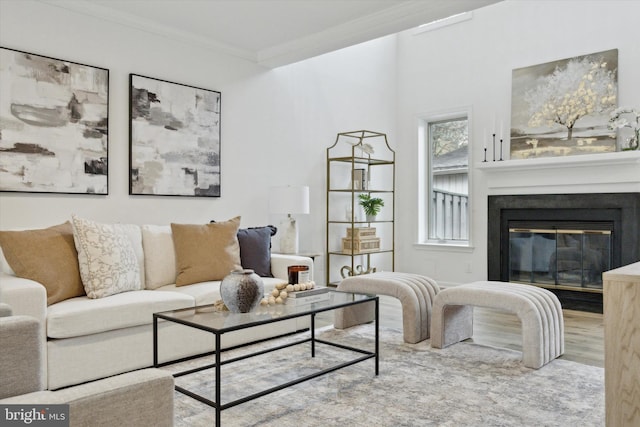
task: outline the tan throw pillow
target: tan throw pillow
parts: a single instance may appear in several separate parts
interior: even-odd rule
[[[79,271],[77,253],[74,244],[72,225],[67,222],[63,224],[44,229],[17,231],[0,231],[0,244],[8,264],[18,277],[33,280],[40,283],[46,288],[48,305],[74,297],[85,295]]]
[[[118,227],[108,224],[103,224],[72,216],[72,222],[75,245],[77,250],[80,273],[85,290],[89,298],[100,298],[127,291],[141,289],[141,283],[140,268],[135,251],[125,231]]]
[[[233,270],[241,269],[239,245],[237,235],[240,223],[239,216],[228,221],[201,225],[177,224],[171,224],[174,245],[175,249],[177,269],[176,286],[181,286],[206,281],[221,280]]]

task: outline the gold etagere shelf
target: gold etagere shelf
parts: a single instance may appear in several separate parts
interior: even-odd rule
[[[335,286],[345,277],[371,273],[375,271],[393,271],[395,264],[395,223],[394,219],[395,205],[395,151],[390,148],[386,134],[364,130],[338,133],[334,144],[327,148],[326,252],[326,279],[328,284]],[[376,218],[366,218],[359,204],[359,194],[364,194],[383,199],[384,206]]]

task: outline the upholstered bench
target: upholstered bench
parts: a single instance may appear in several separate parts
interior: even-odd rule
[[[564,353],[564,326],[562,308],[556,296],[548,290],[530,285],[503,282],[481,281],[442,290],[436,297],[433,307],[431,330],[431,346],[435,348],[443,348],[471,337],[473,333],[473,306],[478,306],[505,310],[516,314],[521,322],[523,342],[522,347],[524,365],[531,368],[538,369]]]
[[[432,306],[434,298],[439,291],[438,283],[427,277],[415,274],[392,272],[380,272],[344,278],[336,289],[341,291],[383,295],[395,297],[400,301],[402,306],[403,328],[404,341],[408,343],[416,343],[429,338]],[[361,304],[353,307],[336,310],[334,317],[334,328],[343,329],[356,325],[372,321],[374,317],[374,304]]]

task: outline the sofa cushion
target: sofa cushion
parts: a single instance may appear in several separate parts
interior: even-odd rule
[[[164,226],[152,225],[144,225],[141,227],[142,235],[142,242],[144,251],[145,289],[156,289],[163,286],[176,283],[176,261],[175,252],[171,228],[169,225]]]
[[[276,227],[270,225],[263,227],[255,227],[238,230],[237,236],[239,241],[240,249],[240,255],[242,267],[246,269],[252,269],[257,274],[262,277],[273,277],[271,270],[271,238],[277,231]]]
[[[148,290],[135,291],[122,293],[98,299],[91,299],[87,297],[79,297],[66,300],[49,307],[47,321],[47,337],[52,338],[65,338],[88,335],[118,329],[140,325],[151,324],[153,320],[153,313],[194,306],[194,299],[190,296],[182,293],[172,292],[160,292]]]
[[[173,284],[161,287],[156,290],[158,292],[164,291],[175,292],[190,296],[194,299],[196,307],[197,306],[212,304],[221,299],[220,288],[221,281],[208,281],[184,286],[177,286]],[[274,288],[276,284],[284,282],[282,279],[274,278],[262,278],[264,285],[264,290],[265,294],[270,293]]]
[[[122,292],[141,289],[141,277],[140,268],[135,251],[126,233],[119,227],[109,224],[104,224],[80,218],[74,215],[72,221],[75,245],[78,253],[78,259],[80,274],[88,298],[100,298]]]
[[[207,281],[205,282],[197,283],[186,286],[177,286],[174,284],[167,285],[156,289],[156,292],[162,292],[179,293],[188,296],[194,300],[194,305],[197,306],[212,304],[221,299],[219,288],[222,281]]]
[[[201,225],[193,224],[171,224],[176,257],[177,272],[176,285],[180,286],[207,281],[221,280],[232,271],[241,268],[239,245],[237,235],[240,222],[239,216],[228,221]]]
[[[40,283],[46,288],[48,305],[71,298],[85,294],[79,271],[77,253],[74,243],[73,232],[71,224],[68,222],[45,229],[17,231],[0,231],[0,244],[8,264],[18,277],[29,279]]]

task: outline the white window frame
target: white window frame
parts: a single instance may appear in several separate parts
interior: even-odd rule
[[[461,107],[443,111],[421,114],[417,117],[418,165],[418,222],[417,245],[472,249],[472,223],[473,201],[472,180],[473,138],[472,111],[471,107]],[[467,211],[468,225],[468,240],[438,240],[429,238],[430,223],[432,215],[431,207],[432,201],[430,196],[432,187],[431,182],[432,173],[431,166],[431,147],[429,142],[428,129],[430,123],[465,118],[466,116],[468,127],[468,165],[467,174],[469,182]]]

